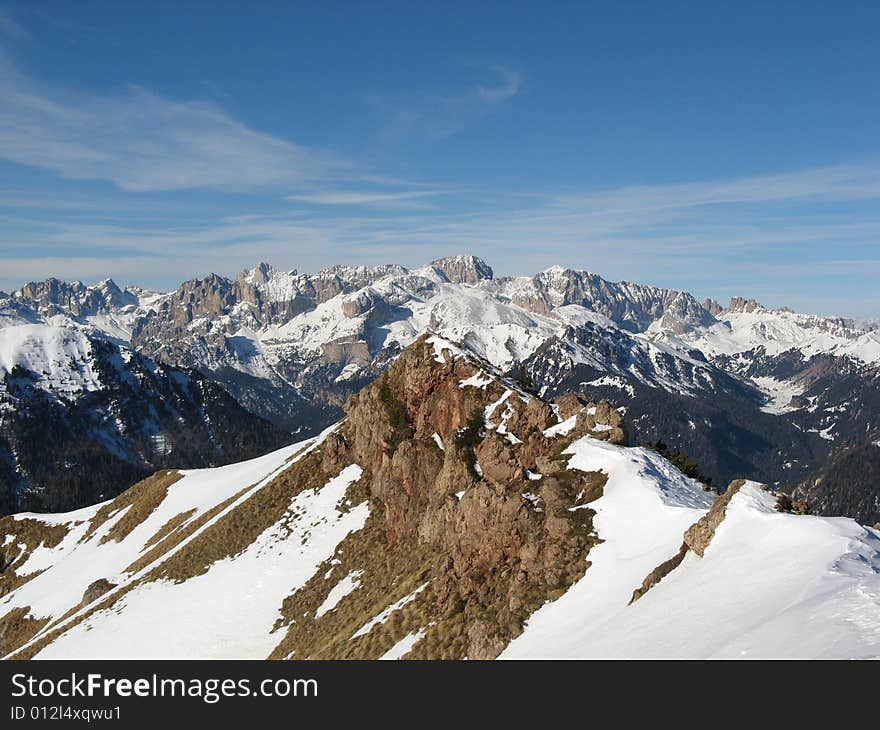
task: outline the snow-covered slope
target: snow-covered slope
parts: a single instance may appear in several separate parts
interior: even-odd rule
[[[251,461],[205,470],[184,471],[171,476],[180,478],[167,488],[166,496],[151,513],[120,541],[109,539],[112,530],[132,507],[127,506],[113,512],[98,526],[97,516],[112,500],[66,514],[19,513],[12,518],[18,522],[29,521],[68,528],[67,535],[53,549],[42,544],[31,552],[27,560],[16,568],[15,573],[22,576],[42,571],[12,595],[4,598],[2,604],[5,610],[28,605],[33,615],[57,620],[79,605],[82,595],[81,586],[88,586],[101,577],[121,585],[127,568],[140,557],[148,543],[168,521],[180,514],[188,515],[185,523],[196,523],[199,518],[238,493],[248,484],[257,484],[284,464],[296,451],[298,447],[288,447]]]
[[[173,465],[198,466],[226,463],[257,454],[284,443],[283,431],[246,410],[218,385],[197,374],[156,363],[105,336],[90,325],[13,324],[0,328],[0,515],[25,509],[56,510],[87,505],[116,494],[158,467]]]
[[[169,521],[177,519],[177,532],[196,525],[197,529],[171,549],[159,553],[161,561],[167,560],[309,451],[312,442],[296,444],[251,461],[211,470],[183,471],[151,513],[120,539],[112,531],[136,504],[102,515],[106,503],[65,515],[18,514],[14,519],[66,527],[67,535],[53,548],[37,547],[15,572],[20,575],[43,571],[0,601],[0,613],[28,605],[31,614],[49,620],[33,641],[65,625],[76,625],[39,656],[249,657],[266,655],[273,646],[271,632],[281,600],[313,571],[316,565],[331,555],[335,544],[348,532],[363,525],[365,505],[343,514],[334,511],[349,484],[358,476],[357,467],[350,467],[320,491],[305,491],[293,498],[283,518],[263,531],[243,554],[213,564],[207,572],[182,584],[166,580],[137,583],[156,566],[149,559],[136,568],[132,567],[166,534]],[[121,613],[105,612],[78,622],[96,604],[116,592],[124,593]],[[91,602],[82,602],[84,588],[100,578],[114,585]],[[293,514],[298,516],[294,530],[284,528]]]
[[[265,657],[277,642],[271,634],[282,600],[310,577],[319,564],[331,556],[337,543],[351,531],[362,528],[366,515],[365,503],[344,514],[335,509],[350,484],[361,474],[357,466],[351,466],[319,489],[302,491],[292,499],[282,518],[261,532],[244,552],[212,564],[206,572],[181,583],[163,579],[140,585],[126,593],[117,612],[107,612],[82,621],[39,654],[39,658],[95,656],[110,657]],[[105,576],[109,566],[122,571],[141,555],[145,543],[172,517],[193,511],[188,523],[240,491],[243,485],[254,483],[253,491],[268,483],[306,445],[298,444],[249,463],[205,472],[188,472],[170,488],[168,496],[146,522],[113,548],[102,551],[98,545],[90,557],[74,553],[56,569],[67,572],[87,560],[89,570]],[[150,564],[129,575],[117,576],[120,591],[150,571]],[[199,529],[204,531],[249,495],[248,490]],[[54,585],[58,572],[47,575],[41,585]],[[70,596],[66,604],[75,606],[80,596]],[[88,545],[98,543],[101,537],[97,532]],[[29,594],[15,600],[33,600]],[[112,565],[98,563],[99,556]]]
[[[880,336],[877,331],[859,329],[852,321],[794,313],[788,310],[769,310],[759,306],[748,311],[729,309],[718,314],[718,321],[707,327],[698,328],[682,335],[666,332],[658,325],[651,330],[681,345],[698,349],[709,359],[721,355],[735,355],[759,349],[771,357],[794,349],[809,357],[820,353],[847,357],[867,363],[880,363]]]
[[[93,367],[91,342],[85,332],[77,329],[41,324],[20,324],[0,329],[0,377],[16,368],[22,368],[35,374],[35,382],[42,388],[69,397],[85,391],[92,391],[101,388],[100,377]]]
[[[591,505],[597,512],[593,525],[604,541],[590,552],[591,569],[562,598],[539,609],[529,621],[525,630],[504,652],[501,658],[580,657],[638,657],[747,658],[770,657],[864,658],[880,656],[880,534],[845,518],[827,518],[779,513],[776,508],[777,497],[754,482],[746,483],[731,499],[724,518],[702,558],[689,551],[679,565],[633,604],[631,598],[650,571],[677,554],[684,531],[706,511],[705,493],[696,490],[651,454],[638,449],[623,449],[585,439],[569,447],[571,468],[608,470],[609,476],[603,496]]]

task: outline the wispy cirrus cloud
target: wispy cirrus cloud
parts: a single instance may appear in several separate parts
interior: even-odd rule
[[[662,184],[622,187],[617,189],[575,193],[556,196],[555,203],[558,207],[596,212],[623,213],[695,208],[704,206],[758,203],[763,204],[780,204],[813,200],[837,202],[880,198],[880,163],[869,163],[820,167],[777,174],[749,176],[723,180],[702,181],[679,184]]]
[[[322,206],[364,206],[387,207],[413,207],[413,203],[419,199],[435,197],[449,193],[450,191],[439,189],[427,190],[413,190],[398,192],[355,191],[355,190],[320,192],[305,194],[299,194],[287,196],[288,200]]]
[[[187,101],[173,100],[134,84],[114,94],[102,95],[82,93],[41,84],[21,71],[0,48],[0,159],[49,171],[65,179],[109,182],[122,191],[145,193],[194,189],[207,189],[234,192],[300,190],[287,198],[295,202],[324,206],[365,206],[415,210],[427,207],[426,199],[451,192],[426,183],[402,180],[365,170],[355,162],[326,151],[312,149],[246,126],[213,101],[199,100]],[[516,93],[519,77],[504,70],[498,86],[479,86],[469,97],[489,107]]]
[[[486,257],[501,275],[534,272],[555,263],[597,271],[606,276],[684,288],[721,299],[732,294],[777,295],[767,304],[796,306],[804,310],[876,316],[876,303],[858,292],[869,291],[876,274],[877,242],[880,238],[880,164],[867,163],[714,181],[632,187],[575,193],[494,196],[492,204],[464,210],[451,206],[390,212],[377,203],[384,195],[366,190],[328,191],[292,196],[310,200],[314,205],[285,209],[282,200],[272,212],[253,212],[242,200],[239,210],[175,220],[152,220],[134,226],[126,216],[73,220],[61,210],[54,221],[23,209],[0,224],[0,249],[10,253],[5,259],[0,288],[20,285],[26,279],[55,275],[101,278],[109,274],[129,281],[170,286],[180,278],[215,271],[227,274],[265,259],[283,267],[313,270],[329,264],[391,261],[414,266],[448,253],[470,251]],[[438,195],[444,188],[410,189],[387,196]],[[107,256],[111,247],[127,252],[127,256]],[[55,261],[61,269],[47,269]]]
[[[521,78],[519,74],[500,65],[493,68],[500,78],[497,84],[493,86],[481,85],[478,88],[478,95],[485,102],[491,104],[498,104],[518,94],[520,90],[521,82]]]
[[[411,136],[423,136],[431,138],[444,138],[452,135],[495,110],[502,104],[520,93],[522,84],[521,74],[503,66],[497,65],[490,69],[493,78],[491,83],[476,84],[458,92],[392,95],[376,94],[366,96],[367,100],[383,128],[382,133],[386,140],[394,141]]]
[[[47,170],[69,179],[109,181],[123,190],[143,192],[200,188],[240,190],[350,178],[357,175],[351,164],[333,155],[306,148],[248,127],[210,101],[175,101],[134,85],[116,94],[102,96],[42,86],[21,72],[0,51],[0,159]]]

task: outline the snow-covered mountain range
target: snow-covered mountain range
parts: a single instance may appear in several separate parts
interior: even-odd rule
[[[345,419],[311,438],[247,462],[212,469],[159,472],[112,500],[65,514],[21,514],[0,519],[0,653],[11,658],[162,657],[314,658],[775,657],[880,657],[880,533],[846,518],[808,516],[786,495],[753,481],[735,480],[721,496],[683,474],[654,450],[625,446],[623,409],[566,394],[552,403],[532,395],[464,345],[425,335],[406,348],[386,373],[347,402]]]
[[[384,371],[405,347],[427,330],[457,341],[550,398],[570,389],[588,397],[605,397],[626,408],[632,443],[661,441],[692,456],[718,484],[740,475],[793,489],[808,483],[835,452],[858,448],[869,460],[879,457],[880,421],[876,381],[880,358],[880,333],[872,324],[764,308],[754,300],[734,299],[726,308],[711,300],[701,303],[686,292],[604,279],[593,273],[553,267],[530,277],[494,277],[490,266],[475,256],[456,256],[410,270],[400,266],[334,267],[312,274],[279,271],[264,263],[231,279],[215,275],[183,283],[175,291],[162,294],[139,289],[121,290],[110,281],[91,287],[52,280],[29,285],[0,300],[0,369],[9,373],[16,364],[34,374],[34,387],[70,395],[98,388],[88,368],[72,368],[85,337],[107,338],[124,352],[135,352],[155,362],[193,372],[219,385],[247,410],[267,418],[288,432],[315,433],[339,417],[345,400]],[[858,493],[839,500],[823,495],[824,507],[869,521],[880,519],[875,495]],[[33,341],[34,328],[47,334]]]
[[[40,510],[70,509],[112,497],[137,480],[166,465],[212,466],[255,456],[285,443],[290,437],[286,431],[247,411],[219,384],[201,374],[154,361],[131,349],[128,341],[133,321],[143,313],[154,293],[120,290],[110,281],[93,288],[51,280],[0,299],[0,513],[6,514],[23,509]]]

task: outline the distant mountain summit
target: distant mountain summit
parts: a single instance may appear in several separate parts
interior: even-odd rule
[[[448,282],[456,284],[476,284],[484,280],[491,280],[493,276],[493,270],[485,261],[478,257],[471,255],[461,255],[438,259],[430,263],[429,266],[444,277]]]

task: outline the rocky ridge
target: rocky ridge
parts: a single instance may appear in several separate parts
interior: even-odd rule
[[[8,656],[269,656],[273,658],[493,658],[509,651],[554,656],[559,635],[544,642],[545,613],[556,611],[564,624],[582,615],[583,630],[595,628],[589,613],[605,600],[608,630],[664,601],[674,586],[695,578],[703,596],[713,596],[730,581],[721,574],[708,592],[703,571],[717,560],[740,560],[736,541],[757,542],[736,525],[783,520],[767,536],[786,531],[785,556],[768,563],[751,554],[738,570],[771,582],[790,611],[803,600],[816,617],[809,630],[849,656],[874,652],[869,625],[852,635],[852,622],[838,623],[842,605],[864,616],[867,597],[880,588],[880,536],[847,520],[826,520],[776,512],[775,497],[743,481],[719,499],[653,452],[618,445],[626,439],[624,417],[607,402],[588,402],[571,393],[546,403],[462,345],[426,334],[406,349],[384,375],[347,401],[345,419],[317,437],[246,463],[199,472],[160,472],[111,501],[66,515],[21,515],[0,519],[0,647]],[[856,604],[834,604],[835,591],[824,591],[818,604],[808,593],[829,556],[803,560],[809,544],[861,557],[836,561],[838,591],[858,589]],[[781,613],[772,605],[727,617],[731,623],[771,621]],[[651,571],[683,540],[691,553],[649,581]],[[798,556],[801,563],[783,584],[772,574],[773,566]],[[792,648],[801,645],[788,634],[804,627],[798,620],[781,632]],[[711,627],[695,622],[689,629],[711,641]],[[626,605],[634,589],[650,583],[637,602]],[[672,595],[684,612],[694,599]],[[603,597],[581,602],[583,591]],[[730,589],[744,591],[737,577]],[[662,619],[653,630],[664,636]]]

